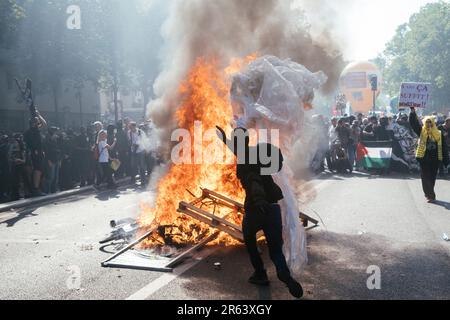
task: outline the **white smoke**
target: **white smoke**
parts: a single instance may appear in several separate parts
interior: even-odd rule
[[[321,28],[315,27],[316,38],[311,35],[312,25],[308,22],[304,12],[298,1],[288,0],[194,0],[187,1],[175,0],[170,3],[170,14],[163,27],[163,36],[165,40],[163,70],[155,82],[154,89],[156,97],[149,105],[150,115],[157,129],[160,141],[169,148],[170,134],[176,125],[174,114],[178,107],[178,86],[198,57],[214,56],[226,66],[232,57],[242,57],[255,52],[261,55],[269,54],[284,59],[290,59],[303,65],[314,72],[323,71],[329,79],[323,90],[330,92],[335,89],[343,63],[338,42],[331,35],[325,36],[326,32],[316,32]],[[314,17],[320,17],[320,25],[326,26],[325,17],[331,10],[330,1],[320,0],[321,6],[313,5],[318,1],[302,0],[306,10],[315,12]],[[318,12],[323,12],[323,16],[318,16]]]

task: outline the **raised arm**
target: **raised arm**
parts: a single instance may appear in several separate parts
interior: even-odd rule
[[[217,131],[217,135],[222,142],[236,155],[235,149],[233,145],[233,142],[229,139],[227,137],[225,132],[221,127],[217,126],[216,127]]]
[[[418,117],[416,113],[415,108],[411,108],[411,112],[409,116],[409,122],[414,132],[420,137],[422,129],[422,127],[420,124]]]
[[[42,128],[47,126],[47,122],[46,121],[39,112],[39,111],[36,110],[36,115],[39,120],[39,128]]]

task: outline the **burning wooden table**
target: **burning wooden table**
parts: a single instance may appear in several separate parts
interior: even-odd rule
[[[148,252],[139,248],[140,244],[152,237],[154,240],[156,235],[164,240],[162,244],[173,247],[177,246],[177,242],[174,242],[172,237],[175,235],[170,228],[177,228],[174,226],[161,226],[147,232],[118,252],[101,263],[102,267],[124,268],[168,272],[172,272],[175,267],[213,241],[217,239],[222,232],[230,236],[238,242],[244,242],[242,228],[230,220],[230,217],[242,216],[244,213],[244,205],[216,192],[206,189],[202,189],[202,195],[191,202],[180,201],[178,211],[182,216],[183,214],[211,227],[215,231],[209,235],[200,235],[196,244],[180,251],[176,247],[173,251],[162,253]],[[319,222],[301,213],[300,216],[305,227],[310,222],[317,226]],[[221,209],[225,209],[229,211],[224,215],[220,215]],[[263,232],[259,232],[259,237],[263,236]]]

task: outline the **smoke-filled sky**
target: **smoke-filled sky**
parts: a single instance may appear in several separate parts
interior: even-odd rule
[[[344,45],[342,49],[346,60],[366,60],[374,58],[383,50],[386,43],[393,37],[398,26],[404,23],[408,22],[410,16],[420,10],[420,8],[428,3],[437,2],[437,0],[340,0],[321,0],[317,1],[311,0],[309,5],[306,0],[297,0],[299,2],[310,6],[310,12],[316,12],[321,9],[315,3],[325,2],[332,10],[327,10],[325,19],[333,19],[332,26],[336,35],[341,38]]]
[[[414,13],[419,11],[421,7],[429,3],[436,2],[439,0],[328,0],[296,0],[303,6],[309,6],[308,13],[317,12],[324,8],[323,3],[332,8],[324,11],[326,12],[320,15],[320,21],[329,20],[335,20],[325,26],[334,29],[337,37],[342,38],[344,57],[347,60],[366,60],[374,58],[383,50],[385,45],[394,35],[397,27],[401,24],[408,22],[409,17]],[[150,5],[158,0],[141,0]]]

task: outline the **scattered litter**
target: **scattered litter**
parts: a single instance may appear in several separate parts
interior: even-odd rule
[[[443,240],[449,242],[450,242],[450,240],[449,236],[445,233],[443,235]]]
[[[221,263],[217,262],[215,263],[214,264],[214,268],[217,270],[221,270]]]
[[[89,251],[93,250],[93,245],[91,244],[84,244],[82,245],[81,246],[81,251]]]
[[[359,231],[358,234],[359,235],[361,236],[367,233],[366,231]]]

